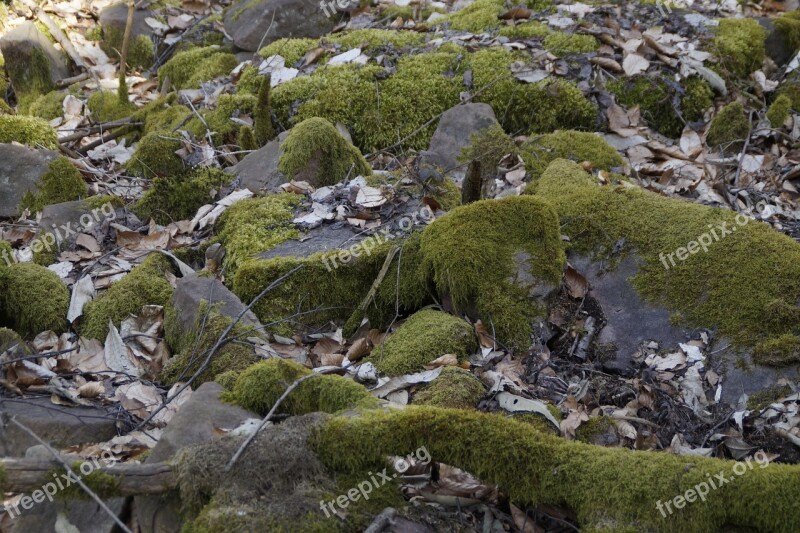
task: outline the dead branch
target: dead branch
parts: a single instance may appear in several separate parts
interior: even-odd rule
[[[81,139],[92,134],[125,126],[139,125],[138,123],[134,123],[132,117],[128,117],[126,118],[97,125],[82,129],[77,132],[59,139],[59,144],[64,144]]]

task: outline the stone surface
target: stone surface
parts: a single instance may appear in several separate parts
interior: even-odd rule
[[[105,31],[111,29],[125,33],[124,32],[127,20],[128,10],[128,6],[124,1],[107,7],[100,12],[99,19],[100,26]],[[155,16],[155,13],[149,10],[135,9],[134,16],[131,32],[132,39],[141,35],[150,36],[154,35],[154,31],[146,22],[146,18]]]
[[[237,164],[227,171],[237,176],[232,186],[248,189],[254,193],[267,192],[276,192],[281,184],[285,183],[287,179],[278,169],[279,160],[283,152],[281,145],[286,136],[269,142],[260,149],[250,153]]]
[[[113,519],[95,501],[58,501],[50,502],[46,500],[27,510],[19,508],[21,515],[12,521],[11,533],[24,533],[54,531],[68,531],[64,526],[64,520],[75,527],[79,532],[104,533],[112,533],[117,526]],[[123,514],[125,498],[115,498],[105,501],[106,505],[119,516]],[[60,528],[55,527],[59,514],[63,515],[59,522]]]
[[[436,165],[452,173],[463,175],[467,168],[457,168],[460,164],[457,159],[462,149],[468,146],[472,135],[494,124],[498,124],[493,109],[488,104],[478,103],[471,103],[455,106],[444,113],[432,138],[428,150],[423,153],[425,163]]]
[[[19,214],[18,207],[26,192],[35,191],[37,183],[43,174],[47,172],[50,163],[59,156],[56,152],[48,150],[39,150],[11,144],[0,144],[0,217],[12,217]]]
[[[740,397],[744,394],[751,395],[757,392],[777,386],[777,381],[785,377],[791,381],[797,381],[800,376],[799,366],[775,367],[767,367],[753,364],[751,355],[731,346],[727,339],[722,339],[713,349],[709,364],[722,378],[722,390],[720,401],[732,407],[736,406]]]
[[[31,77],[35,74],[29,67],[33,64],[34,50],[42,50],[50,65],[50,82],[54,83],[55,81],[69,77],[69,69],[64,56],[51,43],[36,27],[32,22],[25,22],[4,34],[0,40],[0,52],[5,60],[6,68],[13,86],[17,89],[28,86],[31,82]]]
[[[287,256],[302,257],[307,257],[318,252],[348,248],[362,241],[366,235],[356,233],[349,225],[338,223],[336,224],[326,224],[311,230],[303,236],[302,240],[292,240],[286,241],[259,255],[260,258],[268,259]]]
[[[342,14],[328,9],[329,17],[316,0],[238,0],[227,11],[224,23],[225,30],[238,48],[253,52],[281,38],[314,38],[321,37],[330,32],[341,18]],[[334,9],[338,9],[334,3]]]

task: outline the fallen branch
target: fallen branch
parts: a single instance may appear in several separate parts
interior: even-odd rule
[[[91,127],[83,128],[78,132],[72,134],[59,139],[59,144],[64,144],[81,139],[89,135],[107,130],[115,129],[124,126],[128,126],[141,125],[138,123],[134,123],[132,117],[127,117],[127,118],[96,125]]]

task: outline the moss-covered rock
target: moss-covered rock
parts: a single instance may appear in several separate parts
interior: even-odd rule
[[[764,409],[773,403],[781,399],[789,396],[793,393],[792,389],[788,385],[772,387],[751,395],[747,401],[747,408],[754,411]]]
[[[218,77],[228,75],[238,64],[236,57],[232,54],[217,46],[210,46],[191,49],[177,54],[164,64],[158,71],[158,78],[163,81],[167,76],[177,89],[199,88],[202,83]]]
[[[147,35],[133,35],[130,40],[127,58],[127,62],[129,66],[134,67],[148,68],[153,65],[155,58],[155,48],[151,38]],[[102,35],[101,48],[110,58],[118,60],[122,46],[124,34],[124,30],[109,25],[102,29]]]
[[[427,309],[414,314],[382,345],[375,348],[369,358],[381,372],[393,376],[422,371],[424,365],[445,354],[453,354],[463,361],[476,347],[475,335],[472,327],[466,321],[444,312]]]
[[[278,170],[292,179],[306,181],[315,186],[333,185],[343,180],[348,176],[352,178],[371,174],[371,168],[358,149],[347,141],[330,122],[321,118],[310,118],[293,127],[282,147],[283,153],[279,161]]]
[[[103,341],[107,337],[109,321],[117,326],[130,315],[137,315],[144,305],[166,305],[174,289],[164,275],[173,271],[171,261],[164,254],[153,253],[127,275],[112,285],[107,291],[85,306],[79,329],[82,336]]]
[[[155,178],[150,189],[132,206],[132,210],[141,220],[146,221],[152,219],[158,223],[164,225],[180,220],[191,219],[200,207],[213,202],[214,197],[221,187],[230,183],[234,176],[219,169],[208,167],[202,167],[186,175],[181,175]]]
[[[40,211],[47,205],[80,199],[87,194],[87,188],[82,176],[70,160],[64,157],[60,157],[50,163],[47,171],[39,180],[36,191],[26,193],[20,205],[20,209],[29,209],[34,213]]]
[[[740,102],[732,102],[721,109],[712,121],[708,132],[707,139],[708,144],[713,148],[720,148],[727,153],[736,153],[740,151],[750,130],[750,123],[744,107]]]
[[[599,45],[595,37],[588,35],[561,33],[550,33],[544,40],[544,47],[555,55],[561,56],[571,54],[589,53],[597,50]]]
[[[593,133],[570,131],[559,131],[554,133],[536,137],[520,149],[521,155],[532,178],[538,178],[555,159],[569,159],[579,163],[587,161],[597,168],[607,170],[624,165],[624,161],[615,149],[611,146],[600,136]]]
[[[181,149],[182,145],[179,134],[165,131],[155,131],[145,135],[137,144],[131,158],[125,165],[128,170],[134,174],[148,178],[176,176],[185,172],[186,168],[182,160],[175,152]]]
[[[87,102],[87,106],[95,121],[100,122],[107,122],[129,117],[136,111],[136,106],[130,102],[122,102],[116,92],[108,91],[95,91],[89,98]]]
[[[719,22],[718,30],[713,42],[713,48],[719,62],[732,76],[740,78],[746,77],[752,72],[760,68],[765,56],[765,39],[768,32],[754,19],[747,18],[741,19],[722,18]]]
[[[557,213],[547,201],[525,197],[513,197],[500,200],[485,200],[457,208],[427,227],[421,238],[421,250],[424,267],[440,294],[450,297],[456,309],[471,312],[486,323],[493,324],[500,341],[525,350],[531,342],[532,322],[545,313],[544,298],[560,281],[565,259]]]
[[[791,11],[782,14],[774,20],[774,24],[781,32],[786,40],[789,50],[795,52],[800,48],[800,11]]]
[[[473,409],[485,394],[485,389],[482,383],[468,371],[454,367],[444,367],[440,376],[413,395],[413,403],[415,404],[446,408],[463,409]]]
[[[66,97],[65,93],[58,91],[52,91],[44,95],[36,96],[32,99],[30,99],[28,105],[24,106],[22,100],[20,103],[20,110],[29,114],[49,121],[64,115],[63,104]]]
[[[276,412],[297,415],[316,412],[333,413],[358,407],[373,408],[379,405],[378,400],[361,385],[349,379],[334,375],[320,375],[306,380],[289,395]],[[224,393],[223,398],[262,415],[266,415],[279,398],[294,381],[311,374],[311,370],[290,360],[270,359],[251,366],[240,375],[231,391]]]
[[[27,337],[32,337],[43,331],[52,330],[59,334],[67,329],[66,316],[70,300],[69,290],[55,273],[42,266],[30,263],[19,263],[8,267],[0,267],[3,271],[0,275],[0,311],[19,333]]]
[[[767,111],[766,116],[773,128],[781,128],[788,117],[792,107],[792,101],[787,95],[781,95],[776,98]]]
[[[315,39],[305,38],[289,39],[291,38],[281,38],[274,41],[261,49],[258,53],[261,57],[266,58],[276,55],[283,57],[285,61],[285,65],[290,66],[296,64],[309,51],[315,48],[319,45],[319,40]]]
[[[58,139],[55,131],[46,120],[36,117],[21,115],[6,115],[0,114],[0,143],[7,143],[16,142],[30,146],[54,149],[58,147]]]
[[[256,113],[258,101],[257,97],[249,94],[240,94],[230,95],[226,94],[219,97],[216,108],[203,114],[209,129],[214,133],[215,142],[220,143],[234,141],[242,127],[242,123],[235,120],[241,117],[248,116],[253,117]],[[205,125],[202,130],[205,131]]]

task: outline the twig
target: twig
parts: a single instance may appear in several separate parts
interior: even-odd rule
[[[56,87],[60,89],[64,88],[76,83],[89,79],[90,76],[88,72],[83,72],[83,73],[70,77],[62,79],[56,81]]]
[[[109,130],[118,128],[123,126],[134,125],[139,125],[141,124],[132,122],[132,117],[128,117],[126,118],[97,125],[82,129],[78,132],[72,134],[59,139],[59,143],[63,144],[77,140],[79,140],[91,134],[100,132],[104,130]]]
[[[735,187],[738,186],[739,177],[741,172],[743,158],[744,158],[749,145],[750,137],[752,133],[753,128],[752,123],[753,111],[751,110],[748,117],[749,129],[742,149],[738,159],[737,168],[733,183]]]

